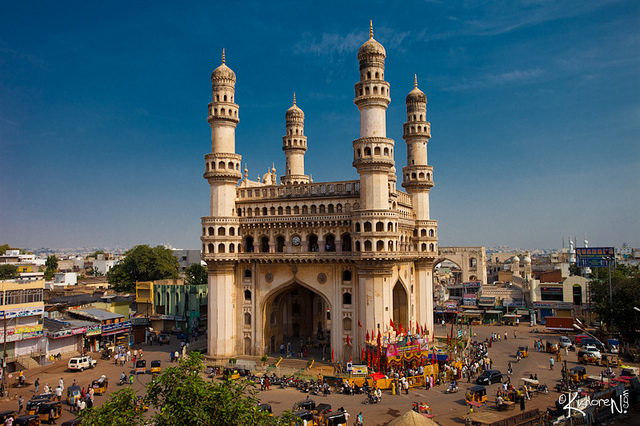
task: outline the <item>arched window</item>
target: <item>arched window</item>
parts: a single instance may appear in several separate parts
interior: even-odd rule
[[[378,240],[376,244],[376,251],[384,251],[384,241],[382,240]]]
[[[207,247],[208,249],[208,253],[214,253],[214,246],[211,242],[210,245],[209,243]]]
[[[218,236],[225,236],[225,228],[223,227],[219,227],[218,230]]]
[[[350,234],[346,233],[341,235],[342,247],[342,251],[345,252],[350,252],[352,247]]]
[[[251,325],[251,314],[249,313],[245,313],[244,316],[244,325]]]
[[[426,229],[421,229],[420,232],[421,237],[426,237],[427,233],[426,235]]]
[[[364,251],[372,251],[372,244],[370,240],[366,240],[364,244]]]
[[[343,292],[342,301],[343,305],[351,305],[352,303],[352,298],[351,293],[347,292],[345,292],[344,294]]]
[[[269,215],[268,214],[268,209],[265,207],[263,207],[262,211],[262,215],[265,216]]]
[[[393,241],[388,241],[388,251],[393,251],[394,249],[393,245]]]
[[[291,215],[291,208],[290,206],[286,206],[286,210],[285,208],[286,215]]]
[[[284,236],[278,236],[276,240],[276,251],[279,252],[284,252],[285,244],[285,240]]]
[[[310,213],[312,214],[316,214],[317,212],[317,208],[315,204],[312,204],[310,207]]]
[[[319,210],[318,210],[320,214],[324,214],[325,212],[325,208],[324,204],[322,204],[319,206]]]
[[[250,253],[254,251],[254,242],[253,237],[249,236],[248,235],[245,239],[245,244],[244,251],[248,253]]]
[[[372,231],[372,227],[371,223],[367,221],[367,222],[364,223],[364,232],[370,232]]]
[[[308,239],[308,245],[309,243],[308,251],[311,252],[318,252],[318,238],[315,234],[311,234]]]
[[[352,277],[352,274],[350,270],[345,270],[344,272],[343,270],[342,279],[344,281],[351,281]]]
[[[331,214],[332,213],[334,213],[334,208],[333,204],[329,204],[327,207],[327,212]]]
[[[355,225],[355,232],[361,232],[361,226],[359,222],[356,222]]]
[[[374,150],[374,155],[379,156],[381,155],[381,151],[380,147],[375,147]]]
[[[469,266],[472,268],[475,268],[477,263],[476,259],[474,258],[470,258],[469,262]]]
[[[307,205],[303,205],[302,208],[302,214],[304,215],[308,214],[308,207]],[[299,208],[300,207],[296,206],[296,214],[299,214]]]
[[[336,212],[341,213],[342,211],[342,204],[337,204],[336,207]]]
[[[252,217],[252,208],[248,208],[247,211],[247,217]]]
[[[434,230],[432,229],[430,230],[429,231],[429,237],[434,237],[435,235]]]
[[[271,207],[270,210],[270,215],[274,216],[276,213],[276,211],[275,207]]]
[[[234,253],[235,251],[235,246],[234,244],[230,244],[229,247],[229,251],[230,253]]]
[[[393,223],[391,222],[389,222],[387,226],[387,231],[389,232],[393,232]]]
[[[364,150],[364,155],[367,156],[371,156],[371,149],[370,147],[366,147]]]
[[[278,215],[283,215],[283,207],[279,206],[281,207],[278,207]]]
[[[229,230],[229,235],[231,236],[235,236],[235,229],[234,227],[230,227]]]
[[[247,279],[251,279],[252,275],[252,271],[249,269],[245,269],[244,272],[244,278]]]
[[[248,289],[244,291],[244,298],[246,301],[250,301],[252,297],[252,293],[250,289],[249,291]]]
[[[421,251],[424,251],[422,252],[426,251],[426,243],[422,243],[421,247]]]
[[[221,253],[225,253],[225,245],[222,243],[221,242],[218,246],[218,252]]]
[[[418,230],[416,227],[413,231],[413,236],[416,237],[418,236]]]
[[[210,236],[214,236],[215,234],[214,228],[213,227],[209,227],[208,230],[208,235]]]
[[[361,250],[361,245],[360,241],[356,241],[355,246],[355,250],[358,252],[362,251]]]
[[[376,231],[379,232],[384,231],[384,223],[382,221],[378,221],[376,224]]]
[[[434,250],[435,252],[435,247],[433,243],[432,242],[429,246],[429,251],[433,252]]]
[[[335,238],[333,235],[329,234],[325,236],[325,251],[328,252],[335,252],[336,250],[335,242]]]
[[[269,252],[269,241],[268,237],[264,236],[263,236],[260,241],[260,252],[267,253]]]

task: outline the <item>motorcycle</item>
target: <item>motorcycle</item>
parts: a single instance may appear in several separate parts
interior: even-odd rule
[[[445,393],[449,394],[450,393],[456,393],[459,391],[459,387],[455,384],[454,383],[450,383],[449,387],[446,389]]]
[[[362,402],[365,404],[375,404],[379,402],[380,402],[380,398],[378,398],[378,396],[372,393],[368,393],[367,396],[367,398]]]

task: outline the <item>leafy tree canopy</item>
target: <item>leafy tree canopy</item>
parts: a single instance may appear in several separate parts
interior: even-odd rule
[[[45,265],[47,269],[57,270],[58,266],[58,260],[56,256],[55,255],[51,255],[47,257],[45,264]]]
[[[592,272],[593,279],[591,283],[591,298],[594,302],[596,312],[615,332],[619,332],[623,337],[630,338],[636,337],[636,330],[640,329],[640,312],[635,311],[634,307],[640,308],[640,274],[640,270],[638,266],[619,265],[611,270],[611,297],[610,297],[609,274],[609,268],[597,268]]]
[[[98,250],[96,251],[87,257],[91,257],[97,259],[98,255],[100,254],[104,254],[106,253],[102,250]]]
[[[135,291],[135,282],[142,281],[150,281],[174,278],[179,278],[179,264],[177,260],[173,255],[172,251],[161,246],[157,246],[153,248],[147,245],[138,245],[127,251],[123,259],[118,262],[107,274],[108,282],[118,291]]]
[[[208,280],[208,276],[207,269],[199,263],[194,263],[188,267],[185,271],[186,283],[192,285],[196,285],[207,284]]]
[[[112,395],[105,405],[83,412],[83,425],[94,426],[118,425],[139,426],[143,425],[168,426],[196,425],[203,426],[236,426],[247,425],[270,426],[290,425],[292,420],[291,412],[287,412],[281,417],[272,417],[267,413],[256,410],[258,401],[253,381],[241,380],[210,381],[203,378],[202,356],[198,352],[193,352],[176,366],[169,367],[157,378],[148,384],[146,390],[145,402],[157,408],[150,421],[141,418],[132,401],[135,396],[131,388],[123,389]]]
[[[2,264],[4,265],[0,265],[0,279],[7,279],[16,278],[18,275],[16,266],[11,264]]]
[[[81,424],[95,426],[135,426],[144,424],[144,415],[142,409],[136,409],[137,396],[132,388],[128,386],[109,396],[108,400],[100,406],[89,409],[85,409],[81,414],[83,420]]]

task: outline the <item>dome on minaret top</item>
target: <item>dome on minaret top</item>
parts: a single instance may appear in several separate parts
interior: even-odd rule
[[[293,99],[293,104],[287,111],[285,115],[285,119],[288,121],[300,120],[304,120],[304,112],[296,105],[296,101],[295,94],[294,92]]]
[[[519,263],[520,262],[520,258],[516,255],[517,256],[514,256],[512,260],[514,264],[515,263]]]
[[[525,264],[531,264],[531,259],[528,254],[524,256],[523,263]]]
[[[226,66],[225,61],[225,53],[223,48],[222,59],[222,64],[213,71],[211,77],[211,83],[226,81],[224,80],[231,81],[234,85],[236,81],[236,76],[234,72],[230,68]]]
[[[415,102],[427,103],[427,98],[425,94],[418,88],[417,83],[417,75],[415,75],[414,78],[414,89],[407,95],[405,104],[407,104]]]
[[[378,42],[373,38],[373,31],[372,24],[370,21],[370,37],[360,48],[358,52],[358,59],[359,61],[370,55],[378,55],[386,57],[386,52],[384,47]]]

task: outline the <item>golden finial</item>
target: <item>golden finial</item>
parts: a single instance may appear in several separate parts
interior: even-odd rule
[[[373,37],[373,31],[372,20],[370,20],[370,39],[374,38]]]
[[[414,74],[414,88],[417,88],[417,74]]]
[[[222,58],[222,64],[225,64],[225,50],[223,47]]]
[[[296,100],[295,91],[293,94],[293,104],[295,107],[296,103]]]

